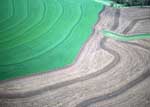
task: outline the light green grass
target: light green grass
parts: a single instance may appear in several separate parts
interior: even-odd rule
[[[130,41],[142,39],[146,39],[150,38],[150,34],[139,34],[129,35],[119,34],[111,31],[105,30],[100,31],[102,32],[103,36],[111,38],[116,40],[123,41]]]

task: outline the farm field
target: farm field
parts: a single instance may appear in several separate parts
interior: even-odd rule
[[[11,2],[2,0],[4,4],[6,3],[10,7],[17,6],[16,3],[23,3],[23,5],[18,4],[18,8],[19,14],[11,9],[4,8],[6,5],[1,5],[6,13],[1,12],[1,19],[0,52],[0,107],[150,107],[150,7],[123,7],[115,7],[121,4],[112,4],[112,0],[107,1],[103,0],[50,0],[50,5],[48,0],[37,0],[37,4],[34,0],[28,0],[28,11],[26,15],[22,12],[25,4],[25,0],[14,0],[15,2]],[[102,3],[108,3],[103,6]],[[25,16],[25,19],[19,15]],[[30,17],[28,20],[28,13]]]
[[[46,72],[65,67],[73,63],[76,58],[77,57],[82,46],[92,33],[93,28],[96,23],[98,19],[98,14],[104,7],[98,3],[97,3],[92,0],[35,0],[21,0],[1,0],[0,3],[0,63],[0,80],[8,79],[37,73]]]

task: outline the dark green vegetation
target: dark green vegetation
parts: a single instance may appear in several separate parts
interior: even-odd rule
[[[119,4],[122,4],[126,6],[149,6],[150,4],[150,0],[111,0]]]
[[[134,6],[139,7],[141,7],[150,6],[150,0],[94,0],[96,1],[103,4],[104,5],[113,7],[117,8],[128,7],[136,7]]]
[[[85,42],[92,32],[92,28],[98,19],[98,13],[102,10],[103,6],[97,3],[92,0],[0,0],[0,80],[8,79],[26,75],[49,71],[50,70],[54,70],[65,66],[71,64],[76,57],[80,50],[82,46]]]

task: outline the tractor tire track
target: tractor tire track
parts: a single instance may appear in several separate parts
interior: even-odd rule
[[[144,73],[134,80],[130,82],[124,86],[117,90],[110,93],[95,97],[85,100],[78,104],[76,107],[87,107],[98,102],[100,102],[111,99],[123,94],[123,93],[127,92],[127,91],[140,83],[150,77],[150,68],[148,68]],[[134,29],[133,28],[139,21],[144,20],[149,20],[150,18],[149,16],[148,18],[138,19],[133,20],[129,25],[130,26],[127,26],[123,32],[125,34],[127,34],[130,30]],[[122,43],[131,45],[139,47],[144,49],[150,52],[150,47],[146,47],[139,44],[138,43],[124,42],[119,41],[118,43],[120,42]],[[113,32],[115,29],[112,28]],[[111,50],[112,49],[109,49],[109,53]],[[114,51],[112,51],[113,53],[111,54],[114,54]],[[106,50],[106,47],[105,48]]]
[[[108,65],[101,70],[99,70],[93,73],[87,75],[83,77],[81,77],[71,80],[62,82],[49,86],[39,89],[33,91],[29,91],[24,93],[19,92],[17,93],[0,93],[0,99],[12,99],[23,98],[30,97],[32,96],[41,94],[45,92],[54,90],[64,87],[74,84],[79,82],[84,81],[97,77],[102,74],[108,71],[118,64],[120,61],[120,55],[116,52],[113,50],[106,47],[105,47],[104,43],[105,43],[107,39],[105,38],[103,38],[100,43],[100,46],[101,48],[109,53],[114,56],[114,60]],[[112,28],[112,29],[116,29],[117,28],[119,24],[119,20],[118,16],[120,16],[120,11],[116,11],[115,17],[116,17],[118,18],[114,18],[114,24]],[[102,72],[99,72],[100,71]]]
[[[115,15],[114,18],[114,23],[111,29],[112,31],[113,29],[113,31],[117,29],[119,25],[120,12],[120,9],[116,9]]]
[[[106,46],[107,40],[107,38],[102,38],[100,41],[99,48],[100,48],[112,55],[113,55],[114,58],[113,61],[103,68],[95,72],[82,77],[81,77],[66,81],[54,84],[55,85],[50,85],[46,87],[39,89],[31,91],[28,91],[24,93],[20,92],[14,93],[8,93],[10,92],[3,94],[5,93],[0,93],[0,99],[11,99],[13,100],[21,98],[26,98],[31,97],[36,95],[40,95],[48,91],[51,91],[71,85],[77,83],[92,79],[99,76],[103,73],[107,73],[108,72],[121,62],[121,57],[119,53],[115,50]],[[75,106],[78,107],[86,107],[91,106],[91,105],[99,102],[106,101],[121,95],[128,91],[129,90],[145,80],[150,77],[150,68],[146,68],[148,69],[144,70],[144,73],[143,73],[135,79],[131,81],[122,87],[119,88],[112,92],[109,92],[100,96],[95,97],[85,100]],[[119,26],[120,12],[119,8],[115,13],[114,24],[111,29],[112,30],[116,30]],[[138,47],[144,49],[149,52],[150,52],[150,47],[142,45],[137,43],[127,42],[123,42],[117,41],[119,44],[119,42],[122,43],[129,45]],[[134,26],[134,22],[133,25],[129,25],[132,29]],[[94,31],[92,34],[94,34],[95,30]],[[138,55],[140,55],[139,52]],[[77,57],[76,61],[78,59]]]
[[[139,22],[145,20],[150,20],[150,17],[146,17],[141,19],[136,19],[134,20],[124,29],[123,34],[126,34],[133,29],[134,26]]]
[[[111,99],[116,97],[126,92],[133,87],[137,85],[143,81],[150,77],[150,68],[148,68],[145,73],[144,73],[134,80],[130,82],[123,87],[122,86],[119,90],[113,91],[115,92],[110,93],[100,96],[89,99],[82,102],[77,105],[76,107],[87,107],[95,103]],[[150,52],[150,47],[146,47],[141,45],[137,43],[123,42],[118,41],[121,43],[132,45],[139,47],[146,50]]]
[[[117,90],[107,94],[100,96],[89,99],[86,100],[78,104],[76,107],[87,107],[98,102],[103,102],[101,101],[109,100],[118,96],[121,95],[126,92],[130,89],[137,85],[145,80],[150,77],[150,66],[144,73],[134,80],[130,82],[124,86]],[[126,45],[136,46],[146,50],[150,52],[150,47],[146,47],[137,43],[126,42],[118,41],[119,44],[119,42],[121,43],[128,44]]]
[[[87,75],[83,77],[78,78],[71,80],[63,82],[58,83],[50,86],[39,89],[38,90],[30,91],[23,93],[20,92],[16,93],[0,93],[0,99],[12,99],[23,98],[30,97],[32,96],[41,94],[48,91],[52,91],[57,89],[65,87],[79,82],[84,81],[97,77],[102,74],[108,71],[118,64],[120,61],[120,57],[118,53],[113,50],[110,49],[105,47],[104,42],[105,44],[106,39],[105,38],[101,40],[101,48],[108,52],[114,56],[114,60],[108,65],[101,70],[99,70],[94,73]],[[102,72],[99,72],[100,71]]]
[[[92,98],[84,101],[77,105],[76,107],[87,107],[92,104],[102,101],[111,99],[112,98],[116,97],[124,93],[130,89],[135,86],[139,83],[140,83],[145,80],[149,77],[150,77],[150,69],[149,69],[139,77],[136,79],[132,81],[123,87],[118,90],[115,91],[111,93],[109,93],[105,95]]]

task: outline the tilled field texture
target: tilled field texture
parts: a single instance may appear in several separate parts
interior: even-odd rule
[[[22,78],[14,79],[10,81],[4,81],[0,83],[0,106],[3,107],[150,107],[150,46],[150,40],[148,39],[136,40],[128,42],[123,42],[104,37],[102,33],[100,32],[102,29],[106,29],[129,36],[131,34],[137,34],[150,33],[150,8],[128,8],[116,9],[105,7],[103,12],[100,15],[100,19],[95,26],[93,33],[83,47],[77,59],[73,65],[57,71],[40,74]]]

